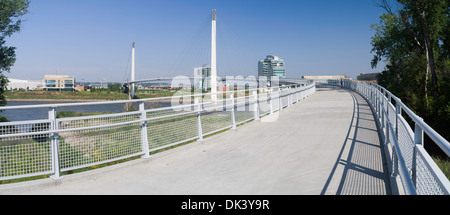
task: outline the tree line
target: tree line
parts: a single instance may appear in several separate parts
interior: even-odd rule
[[[378,79],[378,83],[400,98],[402,102],[406,105],[446,139],[450,139],[449,125],[450,109],[450,62],[449,58],[450,52],[450,33],[449,0],[398,0],[394,1],[384,0],[379,0],[375,3],[386,12],[380,16],[379,23],[371,25],[375,33],[371,39],[372,51],[374,55],[371,65],[373,69],[381,62],[385,62],[385,67]],[[424,146],[432,148],[432,143]]]

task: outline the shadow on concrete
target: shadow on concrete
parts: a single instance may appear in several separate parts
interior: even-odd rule
[[[339,185],[335,194],[338,195],[382,194],[391,195],[389,176],[384,155],[378,132],[374,118],[373,112],[365,100],[358,94],[352,91],[347,91],[353,97],[353,116],[347,134],[340,152],[337,158],[334,166],[322,190],[321,195],[325,195],[330,184],[334,176],[340,176],[335,172],[340,164],[344,166],[342,175],[339,181]],[[337,86],[338,90],[345,90]],[[347,158],[344,157],[347,151]]]

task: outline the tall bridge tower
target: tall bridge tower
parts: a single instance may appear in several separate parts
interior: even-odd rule
[[[212,11],[212,22],[211,41],[211,94],[212,92],[211,98],[214,103],[217,101],[217,95],[215,94],[217,91],[217,72],[216,43],[216,11],[214,8]]]

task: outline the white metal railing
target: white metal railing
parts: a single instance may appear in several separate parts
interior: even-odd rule
[[[431,140],[445,152],[447,156],[450,156],[450,143],[445,139],[402,103],[400,99],[384,88],[374,83],[368,82],[360,82],[349,80],[328,80],[324,83],[348,88],[357,92],[364,97],[372,108],[376,117],[382,139],[388,152],[387,159],[390,163],[389,169],[392,178],[396,179],[399,175],[403,190],[400,192],[408,195],[415,194],[424,195],[429,194],[433,195],[440,194],[448,195],[450,190],[450,182],[424,148],[424,133],[429,136]],[[403,111],[415,124],[414,129],[410,126],[402,115]]]
[[[0,110],[11,110],[24,109],[28,111],[33,111],[38,108],[47,108],[48,115],[42,119],[0,123],[0,180],[6,180],[41,175],[50,175],[51,178],[60,179],[62,172],[103,164],[136,156],[149,157],[152,152],[165,148],[190,141],[201,140],[206,136],[229,128],[233,129],[246,122],[259,119],[289,106],[302,100],[316,91],[314,81],[306,84],[296,84],[273,88],[240,90],[236,91],[217,92],[217,101],[211,101],[211,94],[200,94],[178,95],[169,97],[120,101],[72,103],[0,107]],[[106,114],[61,118],[57,118],[58,108],[67,107],[78,107],[90,105],[103,105],[114,104],[134,105],[134,111]],[[171,101],[172,106],[151,108],[155,102]]]

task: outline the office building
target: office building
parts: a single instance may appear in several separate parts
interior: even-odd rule
[[[67,75],[45,75],[43,82],[44,84],[43,90],[46,91],[74,91],[75,89],[75,78]]]
[[[270,55],[267,55],[265,59],[258,62],[258,76],[266,76],[268,77],[277,76],[281,78],[285,78],[286,76],[286,72],[284,62],[285,61],[277,56]]]

